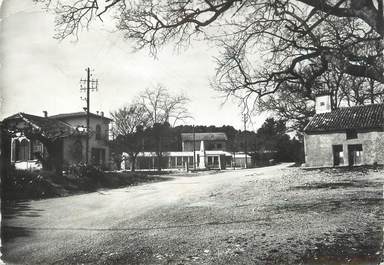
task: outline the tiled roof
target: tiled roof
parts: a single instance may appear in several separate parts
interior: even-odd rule
[[[223,140],[227,140],[227,137],[225,133],[221,132],[215,132],[213,133],[195,133],[195,141],[205,141],[209,140],[214,141]],[[194,139],[193,133],[182,133],[181,136],[182,141],[193,141]]]
[[[304,130],[306,132],[320,132],[337,131],[349,129],[384,129],[384,104],[370,104],[372,105],[357,106],[342,108],[325,113],[315,114]]]
[[[22,120],[33,127],[32,128],[39,131],[44,136],[48,138],[58,138],[65,137],[76,134],[81,133],[66,123],[56,119],[48,117],[42,117],[20,112],[5,119],[3,121],[11,127],[12,121]]]
[[[75,112],[71,113],[67,113],[54,115],[49,116],[49,117],[57,119],[62,119],[76,117],[86,117],[86,112]],[[90,113],[90,117],[99,118],[106,119],[104,120],[112,121],[111,119],[106,117],[102,117],[101,115],[93,114],[95,113]]]

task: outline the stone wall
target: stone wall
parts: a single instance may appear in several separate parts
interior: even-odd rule
[[[346,139],[346,133],[344,132],[325,133],[317,134],[305,134],[304,136],[305,156],[306,166],[313,167],[320,167],[333,166],[333,152],[332,145],[343,145],[344,164],[339,165],[341,166],[349,164],[348,159],[349,156],[348,151],[348,145],[361,144],[362,146],[362,164],[371,165],[376,162],[379,164],[384,164],[384,131],[362,131],[358,133],[358,139]]]

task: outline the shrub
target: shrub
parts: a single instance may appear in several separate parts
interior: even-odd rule
[[[102,168],[90,165],[79,164],[75,164],[71,166],[70,166],[68,170],[69,174],[75,177],[84,178],[89,178],[97,182],[101,181],[103,179],[104,173],[102,169]]]
[[[17,170],[11,168],[8,173],[3,179],[2,192],[2,199],[34,199],[47,197],[51,197],[56,195],[55,188],[50,180],[56,177],[54,172],[46,171],[37,171]]]

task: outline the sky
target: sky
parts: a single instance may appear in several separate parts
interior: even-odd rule
[[[86,77],[86,68],[91,67],[93,77],[99,79],[99,90],[91,93],[91,112],[104,111],[106,115],[132,101],[142,90],[161,84],[173,94],[183,94],[192,99],[188,107],[194,119],[186,124],[205,125],[231,125],[238,129],[243,129],[241,110],[236,101],[231,99],[224,104],[225,98],[210,87],[210,81],[214,77],[215,69],[214,56],[218,54],[215,48],[202,42],[193,42],[187,49],[176,52],[172,46],[164,47],[156,59],[150,56],[148,50],[133,52],[132,42],[123,39],[122,34],[105,23],[95,22],[89,30],[85,30],[79,34],[79,40],[67,39],[61,41],[54,39],[54,15],[42,9],[41,5],[34,4],[32,0],[0,0],[1,5],[0,54],[0,120],[18,112],[24,112],[37,115],[43,115],[42,111],[47,110],[49,116],[60,113],[81,111],[86,103],[79,98],[84,95],[80,90],[80,79]],[[253,122],[248,124],[248,129],[257,129],[265,119],[261,116],[253,118]]]

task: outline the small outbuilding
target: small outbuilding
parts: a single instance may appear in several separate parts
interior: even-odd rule
[[[334,109],[331,108],[331,100],[329,95],[321,95],[316,98],[316,113],[304,130],[305,165],[309,167],[355,166],[360,165],[384,164],[384,104],[378,104],[364,105]]]

